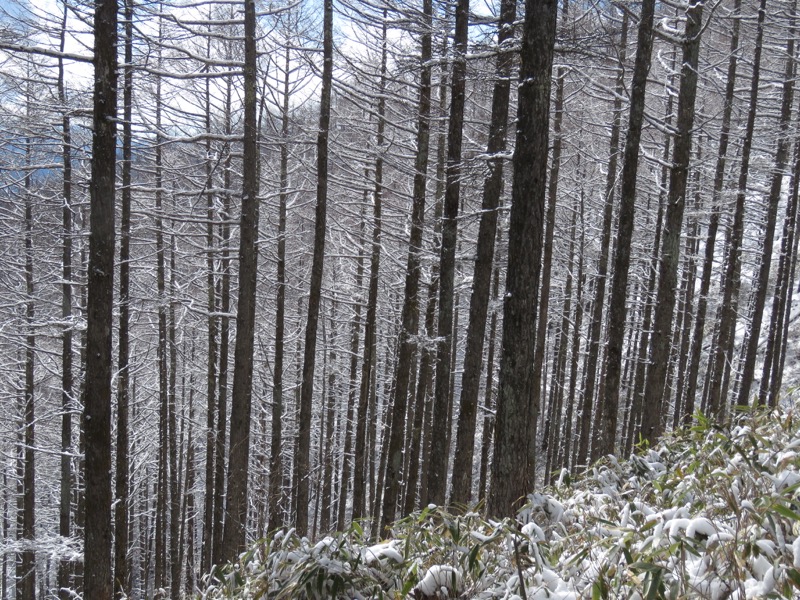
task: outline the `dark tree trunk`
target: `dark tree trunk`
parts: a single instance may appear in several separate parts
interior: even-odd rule
[[[225,518],[221,560],[233,562],[246,544],[247,498],[250,446],[250,433],[257,267],[257,245],[259,213],[259,166],[257,140],[257,97],[256,7],[254,0],[244,0],[244,109],[243,173],[240,230],[238,303],[237,308],[233,384],[231,404],[230,445]]]
[[[567,257],[566,281],[564,287],[564,297],[561,322],[555,342],[555,351],[551,390],[548,411],[548,415],[543,433],[545,444],[543,450],[546,456],[544,477],[546,486],[550,481],[551,473],[553,468],[555,451],[561,445],[560,418],[562,409],[566,376],[567,350],[570,338],[569,333],[572,320],[572,290],[574,278],[575,245],[577,222],[577,211],[573,211],[570,227],[570,239]],[[577,363],[577,357],[573,356],[572,363]],[[571,427],[569,433],[571,437]],[[565,441],[569,444],[570,440]]]
[[[67,539],[71,532],[71,510],[72,464],[72,415],[75,408],[74,393],[72,344],[73,336],[72,280],[73,224],[72,214],[74,209],[72,202],[72,152],[71,121],[67,107],[64,64],[63,59],[59,59],[58,76],[59,101],[63,110],[62,127],[63,190],[62,227],[63,242],[62,255],[62,306],[61,316],[64,324],[62,331],[62,404],[60,475],[59,535]],[[58,596],[60,600],[67,600],[70,596],[70,577],[72,569],[70,562],[63,560],[59,563],[58,582]],[[68,6],[65,2],[60,36],[60,50],[64,52],[67,30]],[[4,562],[3,585],[2,597],[5,598],[5,562]]]
[[[750,392],[754,375],[764,309],[768,291],[774,236],[783,180],[789,159],[790,143],[789,129],[791,124],[795,68],[795,23],[796,1],[791,13],[786,45],[786,61],[782,93],[782,100],[779,129],[774,168],[772,172],[767,207],[766,225],[762,234],[763,243],[761,260],[756,279],[754,303],[738,397],[738,405],[748,405],[750,401]],[[765,366],[772,362],[765,357]]]
[[[224,524],[226,517],[226,463],[229,458],[227,452],[227,407],[229,383],[229,356],[231,292],[230,243],[231,230],[230,225],[233,210],[231,193],[232,185],[232,150],[227,145],[224,165],[223,186],[223,209],[221,215],[220,233],[222,249],[220,265],[221,271],[218,293],[220,297],[219,344],[219,361],[216,400],[217,407],[214,458],[214,521],[212,555],[212,564],[219,564],[224,561],[223,549]],[[231,135],[232,129],[231,105],[232,101],[232,79],[227,77],[225,116],[225,135]]]
[[[277,252],[275,349],[273,375],[273,396],[271,433],[269,495],[269,519],[268,530],[273,531],[283,525],[283,517],[281,508],[283,463],[281,449],[282,438],[284,349],[285,337],[286,260],[286,235],[289,174],[288,170],[289,102],[291,79],[291,51],[287,42],[284,58],[284,74],[281,116],[280,165],[280,181]]]
[[[457,222],[460,192],[461,160],[466,80],[466,59],[468,36],[469,0],[458,0],[455,11],[454,55],[452,65],[450,111],[448,129],[446,182],[440,256],[439,309],[437,332],[437,347],[433,415],[434,427],[443,434],[434,436],[429,466],[428,495],[431,502],[443,506],[447,489],[449,447],[445,433],[450,429],[448,404],[451,393],[450,385],[451,373],[456,242],[458,226]]]
[[[119,313],[116,458],[116,496],[114,512],[114,576],[115,598],[127,598],[131,591],[128,564],[129,538],[129,406],[130,402],[129,341],[130,301],[130,264],[131,212],[132,108],[133,72],[132,64],[133,36],[133,6],[131,1],[127,0],[124,7],[125,57],[123,99],[122,198],[120,234],[119,269]],[[65,205],[65,213],[71,210]],[[65,282],[69,280],[65,272]]]
[[[368,439],[368,435],[367,426],[369,421],[370,429],[374,428],[376,418],[374,412],[370,408],[375,370],[375,355],[377,316],[377,301],[382,230],[382,196],[375,194],[373,205],[373,225],[369,283],[365,325],[364,344],[356,423],[353,487],[353,508],[352,519],[356,520],[367,516],[366,482],[371,480],[368,471]]]
[[[26,307],[25,366],[24,401],[24,448],[22,536],[26,542],[26,548],[22,553],[21,561],[22,577],[20,599],[25,600],[34,600],[36,593],[36,554],[33,548],[35,537],[35,485],[36,481],[34,444],[35,432],[35,389],[34,372],[36,352],[34,282],[33,253],[33,198],[31,188],[31,175],[28,169],[25,179],[25,269]],[[25,151],[26,155],[26,165],[31,167],[31,139],[27,138]],[[26,102],[29,118],[32,99],[29,95]]]
[[[332,0],[324,0],[323,51],[323,66],[318,135],[317,140],[317,183],[314,243],[306,327],[299,421],[299,437],[295,460],[298,477],[296,484],[297,494],[297,505],[296,526],[298,534],[305,535],[308,530],[308,511],[309,497],[311,413],[316,353],[316,338],[321,296],[326,228],[326,211],[328,187],[328,141],[331,107],[333,48],[332,35],[333,7]]]
[[[645,386],[645,396],[648,406],[643,412],[640,432],[643,440],[654,442],[662,435],[662,412],[669,393],[665,390],[673,333],[673,316],[677,294],[677,277],[680,258],[681,236],[686,198],[698,77],[697,70],[702,29],[702,18],[704,3],[700,1],[689,5],[686,16],[681,74],[681,85],[678,98],[677,119],[677,129],[670,173],[669,190],[663,234],[653,329],[651,337],[650,366]]]
[[[728,242],[725,266],[724,283],[719,316],[719,337],[712,354],[708,402],[709,412],[717,421],[724,417],[726,409],[723,399],[726,395],[727,387],[724,382],[729,371],[729,364],[733,349],[735,328],[737,317],[738,297],[741,269],[741,249],[744,231],[744,216],[750,157],[758,100],[761,55],[765,14],[766,0],[761,0],[759,5],[748,113],[741,154],[741,162],[733,221]]]
[[[594,296],[592,302],[592,313],[589,328],[588,351],[584,373],[585,384],[582,395],[582,403],[584,412],[589,407],[595,406],[595,394],[598,364],[601,351],[600,343],[602,332],[603,315],[611,242],[611,233],[613,222],[613,211],[618,172],[617,172],[619,153],[622,105],[629,19],[627,12],[623,12],[619,48],[619,58],[614,91],[613,116],[610,139],[609,161],[605,187],[603,218],[600,247],[600,252],[594,284]],[[602,412],[599,404],[597,411]],[[575,401],[570,399],[572,405]],[[571,422],[566,426],[571,427]],[[572,442],[568,439],[567,444]]]
[[[725,96],[712,195],[712,206],[706,235],[703,267],[693,334],[686,385],[686,401],[682,407],[684,424],[689,425],[695,408],[695,398],[697,394],[697,383],[701,358],[711,277],[713,267],[716,238],[721,210],[720,199],[725,177],[725,170],[733,105],[738,56],[741,0],[735,0],[733,10],[733,26],[730,45],[730,55],[727,74]]]
[[[613,453],[616,438],[622,356],[625,333],[627,289],[632,238],[633,232],[639,150],[644,112],[647,78],[650,67],[653,36],[654,0],[643,0],[637,39],[637,46],[631,90],[631,98],[628,129],[625,145],[621,184],[619,218],[613,276],[609,308],[606,357],[605,383],[601,393],[602,402],[597,408],[603,412],[603,435],[598,437],[598,454]]]
[[[345,430],[344,452],[340,482],[337,522],[338,530],[343,531],[347,523],[347,509],[348,491],[351,482],[353,467],[352,463],[354,450],[354,424],[355,412],[358,390],[357,380],[358,374],[358,358],[362,305],[360,299],[355,304],[351,335],[348,396]],[[364,263],[366,239],[365,234],[366,225],[365,212],[368,201],[368,190],[365,188],[361,214],[361,229],[359,253],[357,261],[355,289],[360,291],[363,284]]]
[[[115,183],[117,92],[117,0],[109,0],[95,5],[94,24],[94,104],[90,196],[90,216],[86,350],[86,356],[90,357],[92,368],[86,370],[83,427],[85,434],[85,515],[84,599],[89,600],[104,600],[113,597],[111,515],[112,496],[111,481],[108,475],[112,470],[111,455],[111,388],[112,366],[113,281],[115,240]]]
[[[206,214],[206,247],[207,329],[207,344],[208,348],[206,386],[207,403],[204,510],[203,516],[202,565],[203,572],[210,572],[213,561],[213,551],[215,522],[215,455],[216,441],[215,428],[217,372],[217,361],[218,355],[217,338],[218,326],[214,253],[214,213],[213,172],[211,138],[206,140],[206,151],[207,159],[205,163],[207,209]],[[210,79],[205,80],[205,123],[206,133],[210,136],[212,132],[211,111]],[[210,39],[207,53],[210,55]]]
[[[411,368],[416,361],[416,343],[419,326],[419,298],[420,256],[422,244],[429,150],[431,98],[431,64],[432,51],[431,34],[432,0],[423,0],[424,21],[420,60],[421,65],[416,150],[409,243],[395,382],[391,401],[392,425],[388,445],[388,458],[382,510],[381,533],[395,520],[397,503],[403,477],[405,418],[409,388],[413,391]],[[386,25],[384,19],[382,52],[380,99],[378,105],[378,142],[382,145],[385,103],[383,97],[386,74]]]
[[[505,0],[501,2],[498,26],[498,47],[500,52],[496,62],[496,80],[494,84],[487,150],[489,174],[484,178],[481,216],[479,228],[465,351],[453,474],[452,503],[467,505],[471,501],[473,460],[479,387],[483,355],[484,338],[488,311],[498,212],[503,185],[503,159],[500,155],[505,152],[508,123],[509,102],[513,57],[505,48],[513,39],[513,24],[516,17],[516,1]]]
[[[797,235],[798,193],[800,186],[800,140],[795,141],[792,173],[789,196],[787,202],[776,288],[772,311],[772,317],[767,342],[764,367],[759,395],[759,403],[775,408],[782,378],[784,348],[787,341],[786,335],[791,313],[791,300],[793,293],[794,270],[797,252]]]
[[[159,410],[158,482],[157,487],[155,541],[155,585],[157,589],[167,587],[168,556],[167,549],[167,516],[168,490],[170,475],[168,462],[169,458],[168,445],[168,391],[169,371],[168,373],[166,275],[163,214],[163,199],[162,136],[156,132],[155,143],[155,205],[154,209],[156,261],[158,333],[157,358],[158,370]],[[157,132],[161,131],[162,119],[161,77],[156,77],[155,122]]]
[[[478,503],[485,503],[487,494],[487,484],[489,477],[489,452],[492,444],[495,420],[494,383],[496,337],[498,312],[497,308],[493,308],[489,327],[483,407],[484,414],[481,449],[481,459],[478,489]],[[496,306],[499,292],[499,265],[495,264],[492,288],[492,305]]]
[[[177,433],[176,403],[177,355],[175,304],[176,282],[176,264],[175,260],[176,248],[175,234],[172,234],[170,244],[170,270],[168,330],[169,370],[168,405],[168,419],[169,437],[168,441],[170,484],[169,488],[170,496],[170,536],[169,557],[171,598],[178,598],[180,593],[180,575],[181,571],[179,543],[181,506],[181,477],[182,469],[178,462],[179,443]]]
[[[555,37],[557,5],[555,0],[527,0],[522,41],[516,143],[513,165],[513,185],[508,248],[508,265],[503,320],[503,337],[497,405],[497,416],[491,488],[487,510],[491,516],[512,516],[521,499],[533,489],[534,476],[528,444],[533,443],[538,412],[540,390],[534,389],[530,366],[534,358],[535,346],[537,302],[542,252],[549,127],[551,75]]]

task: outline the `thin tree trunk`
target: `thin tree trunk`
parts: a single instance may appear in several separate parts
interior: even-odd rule
[[[208,349],[206,385],[207,404],[206,409],[206,436],[205,481],[202,551],[202,571],[209,573],[213,564],[214,532],[216,523],[215,514],[215,451],[216,447],[215,420],[217,409],[216,397],[218,348],[217,343],[218,326],[214,253],[215,236],[214,231],[214,207],[212,150],[211,141],[211,108],[210,79],[205,80],[205,130],[209,136],[206,142],[205,181],[207,206],[206,217],[206,263],[207,315],[207,345]],[[210,55],[210,36],[206,53]]]
[[[232,151],[228,145],[224,164],[223,187],[223,210],[220,216],[221,257],[221,269],[218,293],[220,300],[220,320],[219,363],[217,383],[217,408],[215,441],[214,508],[213,557],[212,564],[219,564],[224,561],[223,552],[224,525],[226,517],[226,464],[229,460],[226,443],[228,422],[229,356],[231,287],[230,246],[230,223],[232,219],[232,199],[231,195],[232,183]],[[227,78],[225,114],[225,133],[230,136],[232,128],[231,104],[232,100],[232,78]]]
[[[177,437],[176,402],[177,356],[175,303],[176,283],[176,264],[175,260],[176,248],[175,236],[173,232],[170,243],[170,273],[168,329],[169,369],[168,405],[168,416],[169,438],[168,442],[170,482],[170,538],[169,557],[171,598],[177,598],[180,593],[180,580],[181,566],[179,558],[179,546],[181,501],[180,497],[182,468],[178,463],[178,457],[179,445]]]
[[[392,414],[388,450],[389,455],[387,464],[380,533],[386,530],[395,519],[403,472],[405,426],[404,422],[409,389],[413,390],[411,370],[416,361],[417,339],[419,327],[419,298],[420,256],[422,244],[429,150],[431,98],[431,65],[432,50],[431,35],[432,0],[423,0],[423,10],[425,22],[421,45],[420,61],[421,65],[415,164],[412,203],[411,227],[409,237],[409,242],[395,384],[391,400]],[[383,97],[386,74],[386,14],[384,10],[384,23],[382,33],[381,85],[378,106],[378,140],[382,145],[385,103]],[[379,164],[382,171],[382,158]],[[376,164],[376,179],[378,169]]]
[[[767,204],[766,225],[762,233],[763,242],[761,259],[756,280],[754,304],[737,403],[744,406],[750,403],[750,391],[754,377],[756,357],[758,350],[763,314],[770,282],[769,278],[772,260],[772,254],[778,207],[781,200],[781,187],[789,159],[790,143],[789,130],[791,125],[795,67],[795,23],[796,1],[792,8],[787,36],[786,51],[787,56],[782,91],[782,102],[778,138],[774,168],[771,175],[770,189]]]
[[[337,525],[342,532],[347,524],[347,513],[348,488],[351,484],[351,476],[353,469],[351,462],[354,452],[354,422],[358,388],[357,381],[359,340],[362,306],[361,301],[357,301],[354,308],[355,312],[352,322],[349,375],[348,398],[346,417],[346,426],[338,508]],[[361,290],[363,283],[365,248],[366,240],[365,231],[366,227],[365,212],[368,201],[368,190],[365,188],[361,212],[360,243],[356,269],[355,290]]]
[[[35,427],[35,387],[34,372],[36,352],[34,282],[33,255],[33,198],[31,188],[31,173],[29,169],[24,177],[25,197],[25,270],[26,304],[25,367],[24,402],[24,450],[22,536],[27,546],[22,553],[22,565],[21,600],[34,600],[36,593],[36,554],[33,548],[35,537],[35,456],[34,449]],[[27,137],[25,149],[27,167],[31,165],[32,140]],[[28,95],[26,105],[29,118],[32,98]]]
[[[468,36],[469,0],[458,0],[455,11],[454,53],[451,80],[451,99],[448,129],[446,183],[440,255],[440,267],[437,338],[436,370],[433,413],[434,427],[440,431],[441,435],[434,436],[429,466],[428,495],[430,501],[440,505],[444,504],[447,487],[449,451],[446,432],[450,429],[448,405],[451,393],[450,389],[454,298],[455,260],[458,225],[457,221],[460,192],[461,159],[466,81],[466,60]]]
[[[280,165],[280,181],[277,252],[275,349],[273,375],[273,395],[270,456],[269,521],[268,530],[273,531],[283,524],[281,505],[283,460],[281,451],[283,410],[283,381],[285,330],[286,266],[286,235],[289,174],[288,168],[289,104],[290,89],[291,59],[290,48],[287,43],[284,56],[284,74],[281,116]]]
[[[130,291],[131,186],[132,137],[132,100],[133,78],[132,58],[133,38],[133,4],[128,0],[125,3],[125,62],[123,86],[122,195],[119,262],[119,318],[118,353],[116,467],[116,494],[114,522],[115,526],[114,539],[114,575],[115,597],[120,598],[128,597],[131,591],[128,568],[129,534],[129,418],[130,390],[129,351]],[[65,272],[65,282],[69,280]]]
[[[257,137],[257,79],[256,12],[255,0],[244,0],[244,106],[243,173],[240,230],[239,267],[239,287],[236,324],[233,385],[231,397],[230,453],[226,494],[226,510],[221,559],[233,562],[246,543],[247,499],[250,448],[250,435],[257,270],[257,245],[259,214],[259,167]]]
[[[681,236],[686,198],[698,77],[697,72],[704,2],[702,0],[688,6],[686,14],[680,88],[677,112],[677,129],[674,147],[659,268],[658,289],[655,306],[655,318],[651,337],[650,366],[645,387],[645,395],[648,405],[642,416],[641,438],[653,443],[662,435],[662,412],[669,394],[665,389],[673,330],[673,316],[677,293],[677,277],[680,258]]]
[[[797,256],[797,239],[798,193],[800,189],[800,140],[795,140],[793,166],[789,195],[787,203],[778,276],[778,283],[775,294],[776,300],[773,304],[773,317],[771,325],[775,325],[775,333],[771,329],[767,342],[767,352],[759,399],[760,403],[775,408],[780,390],[788,329],[791,313],[795,264]],[[772,364],[767,367],[767,360]]]
[[[695,409],[699,368],[701,359],[709,292],[714,259],[715,245],[721,211],[720,198],[725,178],[725,170],[730,131],[738,57],[741,0],[734,0],[733,20],[723,113],[712,194],[712,207],[706,234],[703,269],[698,299],[686,386],[686,401],[683,406],[683,423],[689,426]]]
[[[613,116],[609,146],[609,161],[605,187],[603,217],[599,257],[595,279],[591,321],[589,328],[588,351],[584,373],[585,384],[582,395],[582,404],[584,412],[589,407],[595,406],[595,389],[597,377],[597,370],[601,349],[600,343],[602,332],[603,315],[611,242],[611,232],[613,223],[614,201],[617,182],[623,92],[629,20],[628,13],[623,11],[619,47],[619,59],[616,76],[613,106]],[[597,411],[603,413],[602,407],[598,404]],[[574,405],[574,400],[570,399],[570,403]],[[568,467],[567,461],[563,466]]]
[[[317,183],[314,244],[310,283],[300,404],[299,441],[295,459],[298,476],[297,487],[297,504],[296,527],[299,535],[305,535],[308,530],[308,511],[309,495],[311,414],[316,352],[316,339],[322,283],[326,226],[326,211],[328,187],[328,137],[330,124],[333,51],[332,33],[333,7],[332,0],[324,0],[323,49],[323,66],[320,104],[319,127],[317,138]]]
[[[708,399],[709,410],[714,418],[718,420],[722,419],[727,411],[723,399],[728,391],[724,381],[728,372],[733,349],[741,271],[741,248],[744,231],[744,214],[750,158],[758,100],[758,90],[760,78],[760,65],[766,5],[766,0],[760,0],[758,15],[750,94],[750,101],[745,132],[742,147],[741,162],[733,221],[729,239],[725,267],[724,283],[719,320],[719,339],[712,352],[713,356]]]
[[[606,357],[605,384],[601,393],[602,403],[597,409],[603,411],[603,430],[597,441],[599,455],[613,452],[616,438],[622,356],[627,308],[627,291],[634,218],[639,150],[644,112],[647,78],[650,67],[653,36],[654,0],[643,0],[637,39],[637,46],[631,90],[631,98],[628,129],[625,145],[621,184],[619,218],[614,269],[609,307]]]
[[[489,454],[492,443],[495,420],[494,384],[495,354],[498,309],[493,307],[489,328],[484,394],[484,414],[481,449],[481,462],[479,475],[478,496],[478,503],[485,503],[488,491],[487,486],[489,471]],[[495,262],[492,289],[492,305],[496,307],[499,291],[499,266]]]
[[[163,173],[162,162],[163,158],[161,129],[162,125],[162,116],[161,77],[156,77],[155,124],[157,132],[155,139],[155,205],[154,209],[155,227],[158,333],[157,358],[158,369],[159,411],[158,482],[157,487],[156,516],[155,563],[155,585],[157,589],[166,588],[168,567],[167,538],[167,511],[169,482],[168,421],[169,389],[166,289],[166,273],[163,216],[163,194],[162,189]]]
[[[365,326],[363,355],[357,414],[355,445],[353,488],[353,512],[352,517],[354,521],[367,516],[367,496],[366,483],[368,479],[367,469],[368,435],[367,429],[368,421],[373,428],[376,416],[370,409],[371,390],[376,366],[374,362],[375,353],[377,318],[377,301],[382,230],[382,196],[376,195],[373,199],[373,224],[369,284]]]
[[[64,64],[63,59],[59,59],[58,68],[58,79],[59,101],[63,110],[62,127],[63,191],[62,226],[63,243],[62,252],[62,306],[61,317],[64,323],[62,331],[62,403],[60,475],[59,535],[66,539],[71,536],[71,490],[73,474],[71,461],[72,445],[72,415],[75,408],[73,372],[72,341],[73,334],[72,281],[73,224],[72,213],[72,152],[71,121],[67,107]],[[69,561],[62,559],[59,564],[58,581],[58,596],[60,600],[67,600],[70,596],[70,577],[72,569]],[[65,1],[60,38],[60,51],[64,51],[67,30],[68,6]],[[2,597],[6,599],[5,586],[5,554]],[[125,474],[118,469],[118,477],[122,478]],[[123,370],[120,364],[120,375]]]
[[[496,80],[494,84],[487,150],[489,172],[483,182],[482,208],[478,237],[465,351],[453,474],[452,503],[467,505],[471,499],[474,444],[479,388],[494,255],[498,211],[503,185],[503,159],[500,155],[505,152],[508,123],[509,102],[513,56],[504,49],[513,39],[513,24],[516,18],[516,1],[505,0],[501,2],[498,26],[498,47],[500,51],[496,60]]]

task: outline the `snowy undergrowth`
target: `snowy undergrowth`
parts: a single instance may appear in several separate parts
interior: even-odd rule
[[[696,426],[622,462],[610,457],[572,481],[564,474],[555,488],[531,495],[517,522],[484,520],[477,513],[453,514],[433,506],[396,523],[391,538],[377,545],[369,543],[358,525],[314,544],[287,530],[255,545],[234,568],[228,568],[209,582],[204,598],[371,598],[408,599],[455,598],[520,600],[599,598],[649,599],[703,598],[716,599],[800,598],[800,416],[786,411],[740,415],[733,426],[721,429],[702,419]]]

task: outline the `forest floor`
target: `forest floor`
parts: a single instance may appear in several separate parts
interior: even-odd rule
[[[731,425],[721,427],[701,418],[692,429],[667,437],[651,449],[639,449],[628,461],[608,457],[574,479],[563,472],[556,485],[531,495],[516,521],[492,521],[475,512],[453,513],[431,506],[396,523],[389,539],[373,544],[358,524],[313,544],[289,530],[254,545],[235,568],[228,568],[209,581],[203,598],[365,598],[417,599],[450,598],[527,600],[592,598],[656,599],[703,598],[715,599],[800,598],[800,412],[791,407],[772,412],[749,411],[738,414]]]

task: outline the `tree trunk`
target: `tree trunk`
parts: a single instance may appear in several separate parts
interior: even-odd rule
[[[720,200],[725,177],[725,169],[730,130],[738,56],[741,0],[734,0],[733,15],[733,24],[723,112],[712,193],[712,206],[706,235],[703,268],[697,306],[686,386],[686,401],[683,406],[683,423],[690,425],[695,407],[695,400],[706,318],[709,291],[713,266],[715,245],[721,211]]]
[[[750,404],[750,392],[754,375],[764,309],[768,291],[774,236],[783,180],[789,159],[790,143],[789,129],[791,124],[795,68],[795,23],[796,1],[791,11],[786,46],[786,60],[784,78],[782,89],[782,100],[777,147],[775,157],[775,164],[772,172],[768,199],[766,225],[762,234],[763,243],[761,260],[756,280],[754,303],[737,403],[743,406]],[[772,361],[765,360],[765,365]]]
[[[214,491],[214,523],[212,557],[212,565],[224,562],[223,538],[226,515],[226,463],[229,459],[226,445],[228,420],[227,409],[229,383],[229,357],[231,288],[230,247],[230,224],[232,217],[232,200],[230,191],[232,187],[232,150],[228,144],[224,164],[223,187],[223,210],[221,216],[220,233],[222,249],[220,278],[221,282],[219,311],[222,315],[220,319],[219,363],[217,383],[217,409],[215,438]],[[226,81],[225,130],[227,136],[232,134],[232,81],[229,76]]]
[[[90,216],[86,350],[86,356],[90,357],[92,368],[86,371],[83,426],[85,433],[85,520],[84,597],[88,600],[113,598],[111,519],[112,492],[109,474],[111,470],[111,393],[112,361],[113,280],[115,239],[114,220],[117,94],[117,0],[109,0],[95,5],[94,24],[94,75],[92,165],[90,192]]]
[[[501,2],[498,26],[498,55],[495,66],[496,76],[493,92],[487,151],[489,171],[483,182],[482,211],[479,227],[465,351],[453,474],[452,503],[467,505],[471,501],[473,460],[478,397],[493,264],[498,212],[503,185],[503,159],[500,155],[505,152],[508,123],[509,102],[513,57],[505,48],[513,39],[513,24],[516,17],[516,3],[512,0],[505,0]]]
[[[609,307],[606,358],[605,383],[601,391],[602,403],[597,409],[603,411],[603,435],[598,437],[598,454],[613,453],[616,439],[622,354],[625,332],[628,275],[630,263],[631,243],[633,232],[639,150],[644,112],[647,78],[650,67],[653,36],[654,0],[643,0],[637,39],[637,46],[631,90],[631,98],[628,129],[625,145],[621,184],[619,218],[614,269]]]
[[[132,103],[133,77],[132,59],[133,39],[133,4],[128,0],[125,3],[125,62],[123,88],[122,191],[119,262],[119,315],[118,354],[117,414],[116,463],[116,496],[114,513],[114,575],[115,597],[124,598],[129,596],[131,591],[128,568],[129,534],[129,406],[129,387],[130,383],[129,360],[130,282],[130,257],[131,219]],[[65,228],[69,209],[68,202],[65,208]],[[69,281],[65,267],[65,282]]]
[[[441,435],[434,436],[429,466],[428,493],[430,501],[443,506],[447,489],[449,450],[445,433],[450,427],[448,405],[451,392],[450,387],[453,323],[455,260],[458,225],[457,221],[460,192],[461,163],[466,79],[466,59],[468,36],[469,0],[458,0],[455,11],[455,29],[451,84],[451,99],[448,129],[446,183],[440,255],[439,306],[439,316],[437,330],[437,346],[433,417],[434,428],[440,431]]]
[[[62,254],[62,304],[61,317],[64,323],[62,331],[62,403],[60,475],[59,535],[66,539],[71,535],[71,492],[73,472],[71,459],[72,449],[72,414],[75,409],[72,346],[73,330],[72,285],[72,243],[73,227],[72,212],[74,208],[72,204],[72,159],[71,120],[67,107],[64,64],[63,59],[59,59],[58,74],[59,101],[63,110],[62,127],[63,191],[62,226],[63,243]],[[60,600],[68,600],[70,596],[70,577],[72,568],[70,562],[62,559],[59,564],[58,579],[58,596]],[[60,49],[63,53],[66,42],[67,22],[69,10],[65,2],[60,36]],[[2,597],[5,598],[5,562],[4,562],[3,585]],[[118,470],[118,478],[125,475]]]
[[[280,181],[277,252],[275,349],[273,375],[273,394],[270,461],[269,514],[268,530],[273,531],[283,525],[283,517],[281,508],[283,463],[281,450],[283,409],[283,381],[285,330],[286,264],[286,235],[289,174],[288,170],[289,102],[291,79],[291,51],[287,42],[284,57],[284,75],[281,117],[280,164]]]
[[[314,243],[307,316],[302,380],[300,404],[299,439],[296,456],[298,478],[297,485],[297,504],[296,527],[299,535],[305,535],[308,530],[308,509],[309,495],[311,414],[316,353],[316,339],[322,283],[326,226],[326,211],[328,188],[328,141],[331,106],[331,97],[333,58],[332,28],[333,12],[332,0],[324,0],[323,49],[323,66],[320,104],[319,127],[317,139],[317,184]]]
[[[606,286],[608,275],[608,264],[610,253],[614,201],[617,182],[623,93],[625,89],[624,80],[629,20],[628,13],[623,11],[619,47],[619,59],[616,76],[613,105],[613,116],[611,129],[608,170],[605,185],[603,219],[600,247],[600,252],[594,284],[594,296],[592,302],[592,313],[589,328],[588,353],[584,370],[585,383],[582,395],[583,408],[595,406],[595,394],[598,364],[601,351],[601,339]],[[602,405],[598,404],[596,409],[602,413]],[[571,405],[575,401],[570,399]],[[566,426],[571,427],[571,422]]]
[[[423,5],[424,20],[420,60],[421,65],[415,162],[410,233],[395,383],[391,402],[392,412],[392,425],[388,446],[388,456],[380,533],[384,532],[395,519],[401,480],[404,476],[403,471],[405,418],[409,388],[413,389],[411,369],[415,362],[419,324],[419,298],[420,256],[422,244],[429,150],[431,98],[431,65],[432,49],[431,36],[432,0],[424,0]],[[382,145],[385,103],[383,97],[386,75],[386,12],[384,11],[382,47],[380,99],[378,105],[378,141]]]
[[[759,403],[775,408],[782,378],[783,352],[787,340],[786,335],[791,313],[791,299],[793,294],[794,268],[796,262],[798,197],[800,185],[800,140],[795,140],[792,174],[784,221],[781,249],[775,295],[773,303],[771,323],[766,346],[765,361],[759,395]]]
[[[353,467],[351,463],[354,451],[353,427],[358,389],[357,380],[359,341],[362,306],[360,299],[355,304],[355,312],[352,322],[350,353],[348,397],[344,449],[338,509],[337,524],[340,531],[344,531],[348,521],[346,517],[348,495],[348,488],[351,484]],[[365,189],[361,211],[360,242],[356,271],[355,290],[361,290],[363,282],[365,247],[366,242],[365,233],[366,224],[365,213],[369,191]]]
[[[33,255],[33,197],[31,187],[31,172],[28,168],[24,179],[25,193],[25,270],[26,304],[25,367],[24,402],[24,450],[22,536],[27,546],[22,553],[22,565],[21,600],[34,600],[36,593],[36,554],[33,548],[35,541],[35,485],[36,481],[34,444],[35,430],[35,387],[34,372],[36,352],[34,282]],[[26,156],[26,166],[31,167],[32,138],[26,138],[25,152]],[[28,94],[26,105],[29,118],[32,99]]]
[[[256,11],[255,0],[244,0],[244,112],[243,171],[239,259],[239,288],[237,309],[233,385],[231,398],[230,450],[226,499],[226,509],[221,560],[233,562],[246,544],[247,496],[249,465],[254,336],[257,270],[257,245],[259,213],[259,167],[257,137],[257,86]]]
[[[210,79],[205,80],[205,129],[208,136],[206,142],[205,181],[207,206],[206,217],[206,260],[207,320],[207,365],[206,388],[207,401],[206,412],[206,436],[205,481],[202,550],[202,570],[206,573],[210,572],[213,562],[214,532],[216,523],[215,516],[215,455],[216,441],[215,428],[217,372],[218,349],[217,344],[218,323],[217,310],[214,246],[215,242],[214,227],[214,193],[211,135],[212,131],[211,110]],[[210,55],[210,37],[206,53]]]
[[[750,156],[758,101],[758,90],[760,78],[760,65],[766,4],[766,0],[760,0],[753,60],[753,72],[751,81],[750,100],[744,137],[742,145],[741,162],[733,221],[729,239],[725,267],[724,283],[719,320],[719,339],[712,352],[713,356],[708,399],[709,411],[715,419],[720,420],[725,416],[726,408],[723,399],[726,395],[727,387],[724,383],[733,349],[735,328],[737,317],[738,297],[741,269],[741,248],[744,231],[744,216]]]
[[[659,439],[662,432],[662,412],[668,393],[665,389],[673,332],[673,316],[677,292],[677,277],[680,258],[681,236],[686,197],[691,150],[697,86],[697,74],[704,2],[700,1],[690,5],[686,12],[680,91],[678,97],[677,128],[672,161],[659,269],[659,283],[655,306],[655,316],[651,341],[650,366],[645,386],[645,396],[648,406],[643,412],[641,431],[642,439],[652,443]]]
[[[533,489],[534,475],[528,446],[537,436],[528,429],[536,427],[540,390],[534,389],[530,366],[534,359],[536,327],[536,313],[542,250],[548,145],[551,77],[557,13],[555,0],[527,0],[522,43],[516,144],[513,163],[513,185],[508,248],[508,264],[503,321],[503,337],[497,405],[497,415],[491,489],[487,511],[492,516],[511,516],[519,505],[519,500]]]

